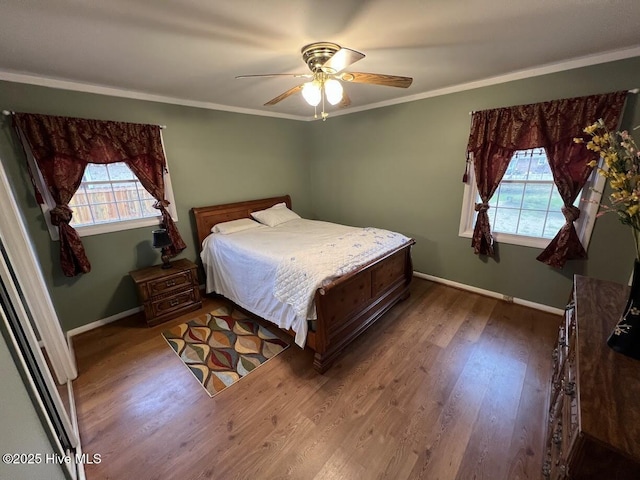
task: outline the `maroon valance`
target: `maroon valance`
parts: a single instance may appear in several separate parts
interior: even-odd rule
[[[186,247],[166,208],[170,204],[165,198],[164,174],[166,164],[159,126],[34,114],[17,113],[13,116],[14,124],[21,134],[21,139],[25,139],[43,176],[44,181],[56,204],[51,213],[51,223],[59,227],[61,267],[66,276],[73,276],[90,271],[91,267],[78,234],[69,224],[73,214],[68,204],[80,185],[87,163],[104,164],[122,162],[126,163],[143,185],[156,200],[155,206],[161,213],[163,222],[173,242],[170,253],[177,254]]]
[[[574,143],[573,138],[584,136],[583,128],[602,118],[609,129],[616,130],[622,112],[627,91],[581,97],[474,112],[467,151],[473,158],[475,176],[481,203],[476,204],[477,218],[472,240],[472,245],[476,254],[494,256],[493,243],[487,212],[490,200],[501,181],[515,151],[543,147],[546,152],[555,183],[564,203],[562,211],[567,222],[537,259],[552,266],[561,268],[568,259],[587,257],[573,224],[580,214],[580,210],[572,205],[593,169],[587,165],[592,160],[590,152],[582,145]]]

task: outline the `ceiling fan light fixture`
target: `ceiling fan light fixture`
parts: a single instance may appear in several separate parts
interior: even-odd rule
[[[303,97],[308,104],[315,107],[320,103],[322,95],[320,86],[317,81],[307,82],[308,83],[303,84],[302,89],[302,93]]]
[[[318,107],[321,103],[321,119],[326,119],[328,115],[325,111],[325,103],[344,108],[351,105],[351,101],[341,82],[345,82],[407,88],[411,85],[413,78],[375,73],[347,72],[343,70],[366,56],[363,53],[328,42],[316,42],[304,46],[301,51],[303,59],[311,73],[284,73],[240,75],[235,78],[273,77],[288,76],[296,78],[307,78],[312,80],[293,87],[265,103],[264,106],[272,106],[300,91],[306,103],[314,107],[315,112],[314,117],[318,118]]]
[[[341,84],[338,80],[334,79],[329,79],[324,83],[324,87],[327,100],[331,105],[336,105],[341,102],[343,95],[343,88]]]

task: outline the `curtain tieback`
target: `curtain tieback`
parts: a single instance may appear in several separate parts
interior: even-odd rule
[[[568,224],[570,224],[576,221],[580,216],[580,209],[572,205],[568,206],[563,206],[561,210]]]
[[[155,202],[153,206],[157,209],[166,208],[170,205],[170,201],[169,203],[168,201],[163,199],[164,200],[159,200]]]
[[[67,205],[56,205],[56,207],[50,211],[51,222],[54,226],[58,226],[63,223],[67,224],[71,221],[72,217],[72,212],[71,208]]]
[[[475,206],[475,211],[478,212],[486,212],[490,207],[488,203],[476,203]]]

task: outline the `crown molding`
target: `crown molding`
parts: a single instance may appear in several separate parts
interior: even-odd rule
[[[640,56],[640,46],[618,50],[581,57],[574,59],[521,70],[480,80],[434,90],[400,98],[359,107],[351,108],[347,111],[331,113],[333,117],[378,108],[430,98],[509,82],[529,78],[600,64],[636,57]]]
[[[358,107],[349,108],[338,112],[331,112],[331,117],[335,117],[363,111],[415,101],[513,81],[589,66],[636,57],[640,56],[640,46],[585,56],[565,61],[552,63],[533,68],[520,70],[505,74],[403,97]],[[315,121],[314,117],[309,117],[235,107],[208,102],[202,102],[146,93],[137,91],[84,83],[0,70],[0,80],[80,92],[97,94],[199,108],[251,115],[271,117],[302,121]]]
[[[66,90],[140,100],[198,108],[236,113],[307,121],[307,117],[255,110],[218,104],[210,102],[202,102],[146,93],[138,91],[122,89],[100,85],[83,83],[40,76],[0,70],[0,80]]]

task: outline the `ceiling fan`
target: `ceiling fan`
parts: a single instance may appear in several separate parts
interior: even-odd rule
[[[317,42],[305,46],[301,49],[302,57],[312,73],[296,74],[272,74],[240,75],[235,78],[247,78],[285,76],[310,79],[308,82],[295,86],[267,102],[264,106],[272,106],[301,90],[304,99],[312,106],[317,107],[322,101],[322,109],[321,116],[324,121],[328,115],[324,110],[325,99],[332,105],[349,106],[351,101],[344,91],[340,81],[407,88],[411,85],[413,79],[409,77],[382,74],[353,72],[345,72],[344,69],[365,57],[362,53],[333,43],[325,42]]]

